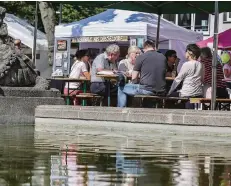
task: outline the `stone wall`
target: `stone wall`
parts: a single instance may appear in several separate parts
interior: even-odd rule
[[[47,119],[51,118],[56,120],[63,119],[62,122],[64,123],[69,121],[67,120],[74,120],[77,124],[79,120],[90,121],[94,121],[100,123],[101,121],[112,122],[125,122],[130,124],[132,123],[155,124],[160,124],[181,125],[202,126],[231,127],[231,117],[230,112],[222,111],[208,111],[204,110],[200,111],[195,110],[165,109],[155,109],[133,108],[127,108],[103,107],[98,107],[64,106],[57,106],[41,105],[36,108],[35,116],[38,121],[42,122],[46,122],[46,118]]]
[[[65,103],[59,91],[55,89],[49,90],[39,90],[33,89],[29,87],[1,87],[0,90],[0,124],[34,124],[35,120],[35,108],[40,105],[64,105]]]

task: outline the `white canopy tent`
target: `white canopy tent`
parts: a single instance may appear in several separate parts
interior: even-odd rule
[[[17,17],[12,14],[6,14],[4,21],[7,24],[8,28],[8,32],[9,36],[15,39],[20,39],[22,43],[32,49],[33,47],[33,40],[34,36],[33,35],[34,31],[34,27],[25,21]],[[38,30],[37,33],[37,50],[48,50],[48,43],[46,37],[46,35],[42,32]]]
[[[121,10],[109,9],[109,10],[88,18],[79,21],[67,24],[58,25],[55,29],[55,38],[72,38],[84,36],[146,36],[151,38],[155,40],[156,36],[157,30],[158,15],[154,14],[138,12]],[[167,43],[167,49],[175,49],[179,54],[177,55],[182,55],[182,47],[189,43],[195,43],[203,39],[203,34],[199,33],[183,28],[172,23],[162,18],[160,21],[160,49],[161,47],[161,43]]]
[[[68,37],[91,36],[112,36],[116,35],[139,36],[148,36],[154,38],[156,37],[157,23],[158,19],[158,15],[154,14],[138,12],[130,11],[109,9],[109,10],[88,18],[75,22],[68,24],[64,24],[56,26],[55,31],[55,37]],[[203,34],[199,33],[188,30],[174,24],[162,18],[160,22],[160,41],[171,40],[178,40],[186,42],[194,42],[199,41],[203,39]]]

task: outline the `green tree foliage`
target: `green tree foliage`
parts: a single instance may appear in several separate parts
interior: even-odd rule
[[[62,21],[63,23],[67,23],[75,21],[78,21],[85,18],[95,15],[104,11],[105,10],[101,8],[89,7],[78,6],[69,4],[65,4],[63,5],[62,14]]]
[[[0,6],[1,6],[7,9],[7,13],[14,14],[14,15],[26,20],[32,25],[34,26],[34,24],[35,2],[31,1],[32,2],[26,1],[0,1]],[[62,23],[68,23],[81,20],[82,19],[95,15],[105,10],[101,8],[89,7],[84,7],[73,4],[65,4],[64,2],[62,12]],[[38,29],[44,32],[44,29],[41,18],[40,12],[39,10],[38,23]],[[57,13],[59,10],[59,3],[55,2],[54,3],[54,8]],[[56,24],[58,24],[59,18],[59,14],[56,14]]]
[[[45,33],[48,41],[48,61],[49,65],[52,65],[53,59],[54,31],[55,24],[58,24],[59,20],[59,14],[54,14],[59,10],[60,4],[61,3],[53,1],[55,2],[40,1],[42,2],[39,2],[38,14],[38,29]],[[35,11],[36,7],[36,2],[18,1],[1,1],[0,6],[6,8],[7,12],[13,14],[18,17],[28,21],[30,24],[34,26]],[[69,2],[67,2],[63,4],[62,16],[62,23],[67,23],[80,20],[91,16],[99,13],[103,11],[103,9],[99,8],[91,7],[87,7],[77,6],[77,4],[73,4]]]
[[[6,8],[7,12],[27,21],[29,23],[34,26],[34,22],[35,6],[35,2],[17,1],[0,1],[0,6]],[[41,19],[40,13],[39,11],[38,20],[38,29],[42,31],[44,31],[43,26]]]

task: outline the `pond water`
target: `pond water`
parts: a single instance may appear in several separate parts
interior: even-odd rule
[[[169,134],[163,135],[155,134],[151,137],[147,136],[126,136],[113,133],[109,134],[91,131],[87,132],[67,131],[55,133],[49,132],[35,132],[33,126],[7,126],[1,125],[0,130],[0,185],[25,186],[30,185],[37,186],[79,186],[83,185],[96,186],[112,185],[119,186],[131,186],[135,185],[146,186],[152,185],[159,186],[230,186],[231,163],[230,159],[231,153],[229,149],[231,142],[228,137],[220,137],[200,138],[196,137],[188,138],[187,135],[180,137],[175,134],[171,135]]]

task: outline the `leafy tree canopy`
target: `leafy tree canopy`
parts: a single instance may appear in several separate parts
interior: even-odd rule
[[[91,7],[87,7],[79,6],[75,4],[71,3],[68,4],[64,2],[63,4],[62,13],[62,23],[67,23],[81,20],[82,19],[92,16],[104,11],[105,10],[101,8]],[[0,6],[1,6],[7,9],[7,13],[14,14],[14,15],[26,20],[31,24],[34,25],[35,4],[35,2],[23,1],[0,1]],[[40,11],[38,11],[39,15],[38,16],[38,29],[44,32],[44,28],[42,22],[40,14]],[[55,2],[50,2],[53,6],[54,9],[57,13],[59,10],[59,3]],[[59,14],[56,14],[56,22],[58,25],[59,18]]]

